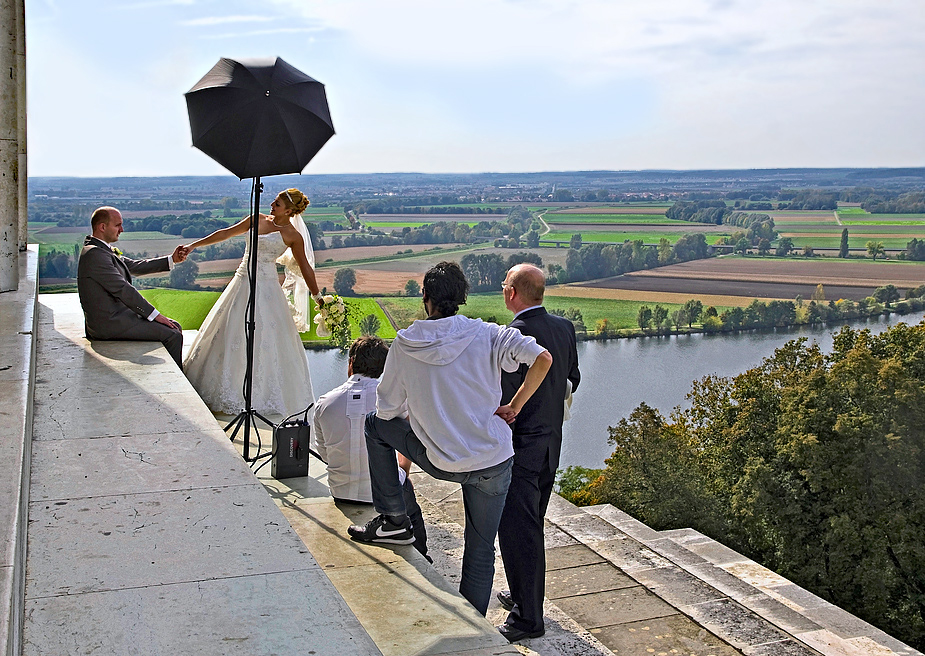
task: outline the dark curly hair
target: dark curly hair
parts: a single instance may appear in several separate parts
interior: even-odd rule
[[[444,261],[439,263],[426,272],[423,281],[423,298],[431,303],[434,309],[443,317],[448,317],[456,314],[460,305],[465,305],[469,286],[464,274],[457,263]]]
[[[374,336],[365,336],[356,340],[349,349],[349,357],[352,361],[352,369],[353,373],[373,378],[381,377],[389,347],[381,338]]]

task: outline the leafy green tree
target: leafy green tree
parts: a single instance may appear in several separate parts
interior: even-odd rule
[[[669,310],[661,305],[656,304],[652,312],[652,322],[657,330],[661,330],[663,326],[669,319]]]
[[[571,235],[570,240],[569,247],[577,250],[581,248],[582,244],[582,237],[581,233],[575,233]]]
[[[473,291],[498,291],[506,273],[505,261],[498,253],[482,254],[469,253],[461,258],[460,265]]]
[[[355,270],[348,267],[338,269],[335,273],[333,283],[335,293],[341,296],[352,296],[354,293],[354,287],[357,281]]]
[[[848,228],[843,228],[841,235],[841,239],[838,257],[843,258],[848,258],[849,254],[849,247]]]
[[[794,247],[792,239],[788,237],[784,237],[779,240],[775,253],[778,256],[787,256],[793,251]]]
[[[543,262],[541,257],[537,253],[523,252],[519,252],[509,256],[506,265],[508,269],[518,264],[525,263],[533,264],[539,268],[543,268]]]
[[[658,253],[658,262],[661,264],[667,264],[671,262],[673,258],[673,249],[670,242],[667,238],[663,237],[659,239],[659,242],[657,247]]]
[[[657,411],[643,402],[628,416],[609,429],[608,442],[616,448],[607,460],[605,472],[588,486],[588,496],[596,502],[612,503],[619,498],[618,507],[636,517],[644,517],[647,524],[657,530],[673,527],[713,526],[711,510],[714,503],[703,488],[705,480],[695,454],[687,444],[685,432],[669,425]]]
[[[377,334],[381,327],[380,319],[374,314],[368,314],[359,321],[358,326],[362,335],[365,336],[373,336]]]
[[[420,295],[421,290],[420,285],[416,280],[410,279],[405,283],[404,292],[406,296],[412,297],[416,297]]]
[[[525,244],[527,248],[539,248],[539,233],[535,230],[531,230],[525,234]]]
[[[892,284],[887,285],[876,288],[873,294],[873,298],[879,303],[883,304],[887,307],[901,298],[899,290]]]
[[[559,472],[556,481],[556,492],[568,500],[581,505],[591,505],[595,502],[580,493],[591,483],[598,478],[603,470],[587,468],[573,465],[565,468]]]
[[[573,281],[586,279],[586,275],[582,257],[580,252],[574,248],[570,248],[567,252],[565,269],[568,280]]]
[[[637,318],[637,323],[642,330],[646,330],[649,326],[652,320],[652,309],[645,305],[639,307]]]
[[[742,254],[746,254],[751,245],[748,239],[742,236],[736,243],[734,247],[734,252]]]
[[[223,216],[227,218],[235,216],[234,210],[240,208],[240,202],[238,198],[234,197],[224,197],[221,201],[223,212]]]
[[[183,262],[176,264],[170,272],[169,278],[171,287],[178,289],[197,289],[200,287],[195,283],[199,270],[198,264],[190,258]]]
[[[692,299],[685,302],[683,308],[686,314],[688,328],[690,328],[694,322],[697,322],[701,317],[704,311],[702,301],[696,299]],[[715,317],[715,308],[713,308],[714,312]]]
[[[885,256],[885,252],[884,247],[882,242],[872,241],[868,241],[866,245],[868,255],[875,261],[878,256]]]

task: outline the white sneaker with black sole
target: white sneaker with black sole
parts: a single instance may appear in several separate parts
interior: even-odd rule
[[[407,516],[398,524],[394,523],[392,516],[380,515],[361,526],[355,525],[350,526],[347,531],[351,538],[358,541],[370,543],[384,543],[402,545],[408,545],[413,543],[415,539],[412,530],[412,524]]]

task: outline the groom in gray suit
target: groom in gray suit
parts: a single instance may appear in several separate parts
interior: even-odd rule
[[[183,262],[188,254],[180,245],[170,256],[141,260],[133,260],[123,256],[113,245],[123,231],[123,221],[121,213],[113,207],[100,207],[91,216],[91,235],[85,238],[84,246],[79,256],[77,281],[80,301],[85,317],[85,330],[87,339],[157,341],[162,342],[179,367],[182,361],[182,328],[177,322],[162,315],[131,285],[132,275],[143,275],[169,271],[173,264]]]

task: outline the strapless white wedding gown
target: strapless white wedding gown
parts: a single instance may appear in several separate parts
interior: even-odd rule
[[[288,302],[280,285],[275,262],[287,248],[279,232],[258,236],[258,254],[255,315],[256,321],[252,385],[252,408],[262,414],[289,415],[303,410],[314,401],[306,357]],[[245,320],[250,286],[248,279],[248,244],[243,259],[231,280],[209,313],[192,343],[183,364],[184,372],[201,397],[213,412],[235,415],[244,408],[243,387],[246,365]]]

